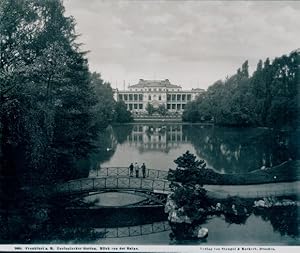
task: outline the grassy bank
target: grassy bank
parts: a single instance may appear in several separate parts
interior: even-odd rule
[[[278,166],[271,168],[263,170],[257,170],[250,173],[240,174],[221,174],[217,173],[210,169],[206,170],[204,177],[205,184],[233,185],[254,184],[268,183],[281,182],[287,182],[296,181],[300,180],[300,160],[296,160],[292,161],[289,161]]]

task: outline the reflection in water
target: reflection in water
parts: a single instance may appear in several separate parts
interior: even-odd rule
[[[298,132],[281,132],[264,129],[249,129],[221,128],[219,127],[200,129],[196,126],[189,126],[183,130],[185,130],[191,143],[195,147],[198,156],[205,160],[215,169],[221,172],[228,173],[239,173],[248,172],[259,169],[263,166],[270,167],[278,165],[290,159],[299,159],[296,152],[297,148],[294,139]]]
[[[168,153],[170,149],[175,148],[179,146],[184,143],[188,143],[187,136],[183,134],[182,125],[159,125],[155,124],[153,125],[135,125],[131,133],[127,138],[128,143],[132,146],[136,147],[141,153],[146,152],[156,151],[160,151]]]
[[[221,173],[244,173],[259,169],[264,166],[269,167],[275,166],[290,159],[294,160],[299,158],[299,154],[296,153],[298,132],[282,132],[259,128],[245,129],[215,127],[211,126],[175,124],[139,124],[114,126],[110,130],[106,132],[106,137],[102,137],[102,141],[107,147],[113,146],[109,153],[106,149],[101,150],[93,157],[94,165],[111,166],[127,166],[132,162],[146,162],[149,168],[156,168],[167,169],[175,166],[173,161],[188,149],[192,153],[197,154],[198,158],[205,160],[208,166]],[[113,140],[114,145],[112,146],[108,140]]]
[[[95,203],[95,206],[124,206],[137,203],[142,201],[146,199],[145,198],[135,194],[131,194],[118,192],[104,192],[106,193],[97,194],[88,196],[84,198],[84,201],[92,202]]]
[[[92,213],[87,213],[86,209],[78,210],[79,214],[73,213],[73,216],[66,207],[70,207],[71,203],[67,198],[55,199],[38,198],[34,193],[26,194],[16,189],[10,188],[10,191],[2,189],[0,196],[1,200],[0,225],[0,243],[84,243],[143,244],[151,244],[155,243],[164,244],[173,243],[180,244],[195,243],[195,241],[187,242],[184,236],[174,241],[170,240],[169,236],[170,232],[162,232],[155,235],[138,235],[132,239],[128,239],[120,238],[120,241],[107,238],[102,239],[105,235],[102,230],[96,228],[116,226],[130,226],[134,221],[138,224],[145,224],[165,219],[158,209],[157,214],[152,210],[143,211],[132,208],[128,211],[116,212],[110,210],[96,211]],[[209,228],[209,236],[206,242],[201,241],[200,243],[217,244],[234,244],[238,243],[269,244],[296,244],[299,236],[298,223],[299,225],[299,207],[293,206],[288,207],[277,207],[270,209],[257,210],[255,214],[238,221],[228,220],[227,217],[212,217],[206,221],[205,227]]]
[[[267,210],[257,210],[256,209],[255,214],[261,216],[262,219],[266,221],[270,221],[271,225],[273,226],[274,230],[279,232],[282,236],[285,235],[291,236],[295,238],[299,238],[299,223],[300,225],[299,207],[293,206],[291,207],[277,207]]]
[[[299,159],[298,146],[298,138],[299,132],[280,132],[264,129],[237,129],[195,125],[169,124],[137,124],[133,125],[121,125],[108,128],[105,133],[99,134],[99,139],[95,141],[96,151],[91,154],[89,160],[79,162],[75,176],[88,176],[88,170],[102,166],[127,166],[131,161],[146,162],[147,168],[167,168],[176,166],[172,161],[188,150],[207,162],[208,166],[225,173],[236,173],[252,171],[264,166],[273,166],[289,159]],[[36,198],[33,192],[26,194],[19,189],[24,186],[20,175],[13,173],[8,175],[1,174],[0,180],[0,243],[69,242],[78,242],[101,243],[103,235],[93,228],[94,219],[87,227],[74,226],[75,222],[81,223],[82,219],[68,221],[63,214],[67,207],[71,205],[66,198],[58,200]],[[283,208],[262,213],[258,212],[243,221],[244,225],[231,224],[228,228],[228,218],[216,217],[206,222],[210,232],[207,244],[250,243],[263,243],[280,244],[295,243],[294,238],[299,237],[299,209],[292,207],[295,209]],[[164,232],[153,235],[124,239],[120,239],[119,244],[145,244],[158,243],[165,244],[170,243],[169,232]],[[69,172],[60,168],[60,179],[69,178]],[[105,243],[116,243],[119,241],[112,241],[106,240]],[[99,216],[99,220],[105,220],[103,216]],[[118,221],[115,215],[112,221]],[[37,179],[40,173],[38,170],[36,175]],[[247,233],[247,240],[244,238]],[[179,241],[174,243],[183,243]]]
[[[208,228],[209,234],[205,241],[201,240],[187,240],[187,238],[182,239],[178,240],[174,238],[170,243],[173,244],[190,244],[226,245],[271,245],[299,245],[299,234],[290,236],[286,234],[283,234],[276,232],[276,228],[270,224],[270,222],[264,220],[259,216],[254,215],[250,215],[245,222],[245,224],[243,225],[235,223],[228,223],[223,216],[216,217],[208,219],[206,223],[202,226]],[[293,220],[294,216],[289,219]],[[278,214],[280,218],[280,213]]]
[[[10,243],[16,244],[19,243],[36,243],[59,242],[64,243],[68,241],[79,242],[85,242],[98,239],[103,237],[102,233],[98,233],[93,227],[85,228],[77,227],[69,228],[65,219],[63,222],[58,222],[59,217],[65,217],[56,214],[65,208],[61,204],[68,205],[68,200],[65,198],[59,201],[54,201],[50,199],[37,197],[34,193],[24,195],[24,192],[20,191],[17,192],[19,199],[14,199],[14,204],[11,205],[7,202],[3,202],[3,197],[0,193],[1,202],[0,217],[0,242],[5,244]],[[7,198],[12,197],[9,195],[4,196]]]

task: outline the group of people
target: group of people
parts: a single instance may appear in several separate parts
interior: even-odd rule
[[[140,168],[137,162],[135,162],[134,166],[133,163],[130,164],[129,169],[130,173],[130,177],[133,177],[133,173],[135,170],[135,175],[138,179],[140,170],[141,168],[143,178],[147,177],[146,176],[146,167],[144,162],[141,166]]]

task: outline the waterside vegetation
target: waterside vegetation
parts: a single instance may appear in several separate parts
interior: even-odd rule
[[[248,61],[245,61],[235,74],[223,80],[217,81],[207,89],[205,93],[199,95],[198,99],[187,104],[186,108],[183,114],[183,121],[198,122],[212,120],[218,125],[243,127],[248,126],[260,126],[280,128],[295,128],[299,122],[299,66],[300,58],[299,49],[292,52],[288,55],[284,55],[276,58],[272,61],[268,58],[264,61],[260,60],[254,73],[250,77],[248,66]]]
[[[22,183],[28,175],[50,182],[54,180],[65,180],[84,175],[89,171],[81,171],[76,165],[78,159],[84,159],[94,147],[94,142],[100,132],[113,122],[124,122],[131,121],[131,115],[124,109],[124,105],[115,102],[110,84],[102,80],[100,74],[89,72],[87,53],[80,49],[80,44],[76,42],[78,36],[75,31],[75,19],[65,16],[65,11],[61,1],[36,1],[32,0],[16,1],[5,0],[0,2],[0,138],[1,176],[19,177],[16,181]]]
[[[279,165],[272,168],[268,168],[258,169],[248,173],[223,174],[216,172],[212,169],[206,167],[206,164],[204,160],[197,160],[195,156],[188,151],[180,157],[175,160],[177,167],[175,170],[169,169],[168,180],[176,182],[204,185],[204,184],[221,185],[230,185],[261,184],[265,183],[286,182],[295,181],[300,180],[299,160],[295,160],[287,161]]]
[[[207,180],[207,175],[200,172],[207,170],[204,160],[197,160],[193,154],[187,152],[174,161],[178,166],[176,170],[170,170],[168,178],[171,182],[172,193],[168,197],[165,207],[165,211],[168,215],[172,230],[171,237],[176,240],[205,239],[208,235],[208,230],[201,226],[214,216],[224,216],[227,223],[244,224],[251,214],[262,216],[265,219],[270,219],[275,229],[279,230],[281,234],[288,234],[296,238],[299,234],[297,226],[291,225],[291,220],[287,213],[290,213],[295,219],[297,216],[297,210],[299,203],[296,196],[290,196],[289,199],[271,197],[258,200],[254,198],[243,198],[230,196],[224,199],[216,199],[209,197],[203,185]],[[285,217],[281,220],[277,218],[278,216]],[[286,229],[288,223],[290,230]],[[269,214],[273,213],[274,217]]]

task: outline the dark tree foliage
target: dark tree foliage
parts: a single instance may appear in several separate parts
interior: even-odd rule
[[[157,109],[158,114],[163,115],[161,116],[165,116],[167,113],[167,109],[165,104],[163,104],[159,105],[159,107]]]
[[[127,109],[126,105],[124,101],[117,101],[115,107],[115,116],[114,118],[115,122],[120,123],[125,123],[132,122],[133,120],[133,118],[131,112],[127,110]]]
[[[168,180],[172,182],[170,186],[173,192],[171,195],[171,199],[176,203],[176,209],[180,210],[186,215],[193,221],[203,221],[205,220],[211,205],[211,200],[206,196],[207,191],[202,187],[203,183],[201,177],[202,172],[206,170],[205,168],[206,164],[203,160],[197,160],[196,156],[187,151],[186,153],[179,157],[174,161],[177,165],[176,170],[169,170],[168,176]]]
[[[215,123],[220,125],[237,126],[264,126],[280,128],[287,127],[296,127],[299,119],[299,105],[298,101],[299,83],[299,50],[295,50],[288,55],[284,55],[271,61],[267,58],[265,62],[259,61],[256,69],[251,77],[249,76],[248,65],[248,61],[244,62],[241,68],[237,70],[237,73],[223,81],[218,81],[208,88],[206,92],[193,101],[188,104],[183,114],[183,121],[199,122],[213,117]]]
[[[197,160],[195,155],[191,154],[188,150],[183,155],[179,157],[174,161],[177,165],[177,168],[174,170],[170,169],[169,171],[168,178],[170,181],[180,182],[178,183],[187,184],[198,184],[202,185],[203,184],[202,180],[201,175],[205,170],[206,164],[203,160]]]
[[[38,183],[48,183],[59,178],[64,180],[78,176],[76,169],[76,163],[78,159],[86,157],[91,150],[98,131],[106,127],[113,120],[114,106],[113,95],[109,84],[105,83],[95,74],[90,74],[85,53],[80,50],[79,46],[75,41],[77,36],[74,29],[75,23],[72,17],[64,17],[64,8],[60,0],[47,1],[27,0],[2,0],[0,6],[0,137],[1,174],[9,174],[15,178],[18,173],[18,179],[34,177]]]
[[[114,118],[115,104],[115,102],[113,98],[113,91],[110,84],[101,79],[101,75],[98,73],[94,72],[90,74],[90,82],[97,99],[97,102],[93,109],[95,117],[94,116],[94,121],[97,126],[97,128],[104,129],[108,126],[109,123],[113,122]]]
[[[176,204],[178,208],[182,208],[187,216],[193,220],[197,220],[202,218],[203,216],[206,217],[206,212],[211,203],[209,199],[207,198],[206,193],[207,192],[204,188],[192,186],[186,187],[187,186],[183,186],[177,188],[172,196],[172,199],[175,200]]]
[[[145,109],[146,109],[147,113],[150,115],[154,114],[156,110],[155,109],[153,105],[149,103],[148,103]]]

